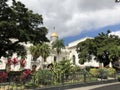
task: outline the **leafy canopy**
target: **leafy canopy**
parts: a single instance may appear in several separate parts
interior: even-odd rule
[[[80,63],[84,63],[86,61],[91,59],[92,55],[94,55],[95,56],[97,61],[101,62],[105,65],[103,66],[107,66],[111,60],[113,63],[114,61],[119,59],[120,55],[120,39],[119,37],[114,35],[110,35],[110,30],[108,30],[107,33],[103,33],[103,32],[98,34],[98,36],[97,36],[93,39],[88,39],[84,41],[79,43],[77,46],[77,51],[79,56],[80,62]]]
[[[7,56],[12,54],[10,53],[16,52],[20,54],[20,55],[24,55],[25,54],[25,50],[23,46],[24,45],[18,44],[23,42],[27,43],[29,41],[31,43],[35,44],[44,42],[49,40],[46,37],[46,35],[48,32],[47,28],[43,26],[43,20],[42,15],[36,14],[38,13],[32,13],[34,12],[25,7],[25,5],[19,1],[12,0],[12,4],[10,7],[7,3],[8,0],[0,0],[0,56]],[[12,40],[10,39],[14,39],[14,41]]]
[[[44,60],[45,62],[46,60],[46,59],[50,54],[50,48],[48,44],[44,43],[40,44],[38,44],[30,47],[29,49],[31,54],[32,54],[34,60],[36,60],[40,55]]]
[[[53,44],[52,48],[54,49],[55,47],[57,54],[60,54],[61,52],[61,48],[62,50],[65,46],[64,45],[64,40],[62,38],[61,40],[57,39]]]

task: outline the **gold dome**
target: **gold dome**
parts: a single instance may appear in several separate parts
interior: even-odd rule
[[[58,37],[58,34],[55,32],[54,31],[51,35],[51,37]]]

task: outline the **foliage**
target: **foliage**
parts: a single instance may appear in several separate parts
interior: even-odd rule
[[[85,69],[89,72],[92,67],[93,66],[86,66]]]
[[[113,68],[107,68],[109,78],[110,77],[114,77],[116,72],[117,71]]]
[[[25,88],[33,89],[34,88],[38,87],[38,85],[37,85],[33,82],[28,82],[25,84]]]
[[[108,29],[107,33],[103,33],[103,32],[98,34],[98,36],[97,36],[93,39],[87,39],[84,41],[79,43],[77,46],[78,57],[79,57],[81,63],[85,63],[83,62],[91,60],[92,55],[94,55],[96,60],[99,61],[99,62],[104,64],[104,66],[107,66],[110,62],[110,61],[114,62],[114,61],[119,59],[120,55],[120,38],[119,40],[118,36],[112,35],[110,35],[110,31]]]
[[[76,72],[80,72],[81,70],[82,69],[78,66],[72,66],[71,70],[70,71],[74,73]]]
[[[96,77],[98,75],[97,72],[98,74],[98,69],[94,68],[91,68],[89,72],[91,72],[89,73]]]
[[[46,39],[47,30],[48,32],[47,28],[42,25],[43,24],[43,20],[42,15],[36,14],[32,12],[32,11],[25,7],[25,5],[19,1],[12,0],[12,2],[11,6],[7,4],[7,1],[9,0],[0,0],[0,57],[3,56],[7,56],[12,54],[10,53],[16,52],[20,54],[25,55],[25,49],[24,49],[22,44],[19,44],[25,42],[26,44],[29,40],[29,42],[34,44],[38,43],[42,43],[44,41],[48,41],[47,37]]]
[[[117,78],[118,81],[120,81],[120,75],[118,75]]]
[[[91,68],[89,72],[94,76],[97,77],[98,76],[99,77],[108,75],[106,76],[110,77],[114,77],[115,73],[116,72],[114,68],[98,68],[100,69],[95,68]]]
[[[64,41],[63,40],[59,40],[57,39],[53,44],[52,48],[54,49],[55,48],[57,52],[57,54],[60,54],[61,53],[61,49],[65,47],[64,45]]]
[[[36,83],[39,84],[47,85],[52,83],[53,78],[53,74],[52,71],[48,70],[40,70],[38,71],[37,72],[35,78]]]
[[[54,83],[59,82],[64,78],[63,76],[65,76],[65,78],[67,78],[69,74],[70,74],[73,69],[73,67],[71,63],[70,64],[70,60],[63,60],[57,63],[54,63],[53,68],[53,70],[52,70],[54,74],[54,81],[55,79]]]
[[[109,78],[108,77],[108,72],[106,68],[102,68],[98,69],[98,78],[105,79]]]
[[[113,62],[113,67],[116,71],[118,74],[120,70],[120,61],[119,60],[115,60],[117,61]]]
[[[43,61],[46,62],[46,58],[50,55],[50,48],[48,44],[43,43],[40,47],[40,49],[41,55],[40,53],[41,57],[45,60]]]
[[[47,60],[45,59],[49,56],[50,52],[50,49],[48,45],[44,43],[40,44],[38,44],[30,47],[30,53],[32,54],[33,58],[33,60],[36,60],[40,55],[44,60],[45,61]]]
[[[41,51],[40,53],[38,45],[34,46],[30,46],[30,47],[29,49],[31,54],[33,57],[34,62],[40,55]]]
[[[77,51],[79,55],[78,56],[80,60],[79,62],[82,64],[86,61],[90,61],[91,57],[92,54],[96,53],[95,50],[96,50],[96,46],[93,41],[93,39],[86,39],[86,40],[82,42],[77,45]]]

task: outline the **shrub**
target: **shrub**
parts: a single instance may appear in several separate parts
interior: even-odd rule
[[[91,68],[91,66],[86,66],[85,69],[89,72]]]
[[[34,82],[28,82],[25,84],[25,88],[29,88],[30,89],[38,87]]]
[[[8,74],[8,81],[19,81],[20,80],[19,76],[21,76],[22,71],[10,71]]]
[[[114,77],[114,76],[116,72],[117,71],[113,68],[107,68],[109,78],[110,77]]]
[[[102,68],[98,69],[98,78],[105,79],[107,79],[108,75],[108,72],[106,68]]]
[[[53,83],[52,82],[53,77],[53,73],[49,70],[40,70],[36,73],[35,77],[35,81],[36,81],[38,85],[39,83],[45,85]]]
[[[94,68],[91,68],[89,72],[94,76],[97,76],[98,74],[98,69]]]
[[[120,74],[118,77],[117,75],[117,80],[120,81]]]
[[[78,66],[75,66],[71,67],[71,68],[70,72],[75,73],[76,72],[80,72],[81,70],[82,69]]]

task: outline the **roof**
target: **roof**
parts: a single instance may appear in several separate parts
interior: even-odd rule
[[[51,37],[58,37],[58,34],[55,32],[54,31],[51,35]]]
[[[84,37],[86,38],[82,38],[78,40],[72,42],[68,44],[68,48],[75,47],[76,47],[78,43],[85,41],[87,39],[93,39],[90,37]]]

